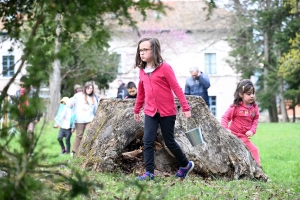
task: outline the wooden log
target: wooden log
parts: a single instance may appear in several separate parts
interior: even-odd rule
[[[186,96],[190,106],[191,106],[192,118],[187,120],[183,117],[180,104],[176,98],[177,110],[177,119],[175,123],[175,138],[189,159],[194,161],[195,165],[193,172],[196,176],[200,176],[204,178],[208,178],[228,180],[241,179],[254,179],[263,181],[267,181],[268,177],[263,171],[261,167],[257,164],[248,150],[242,141],[222,127],[221,125],[212,114],[206,104],[201,97],[193,96]],[[141,114],[142,122],[135,122],[133,118],[134,99],[121,100],[117,99],[101,99],[96,115],[79,148],[77,156],[85,158],[81,166],[100,172],[119,172],[120,170],[126,173],[138,172],[142,173],[144,167],[142,154],[134,160],[130,162],[125,162],[121,157],[124,152],[139,150],[143,145],[142,140],[144,128],[143,124],[144,115]],[[159,128],[157,133],[156,148],[155,156],[156,170],[161,174],[175,173],[178,169],[178,164],[176,160],[168,151],[164,144]],[[197,128],[200,124],[202,128],[202,132],[205,144],[193,147],[185,134],[187,127],[192,128]]]

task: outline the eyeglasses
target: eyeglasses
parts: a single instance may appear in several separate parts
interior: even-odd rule
[[[147,53],[148,50],[152,50],[150,49],[145,49],[147,48],[143,49],[139,49],[139,53],[141,54],[142,53]]]
[[[24,84],[19,84],[19,86],[23,88],[24,86]]]

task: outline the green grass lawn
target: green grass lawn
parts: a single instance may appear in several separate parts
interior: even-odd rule
[[[254,144],[256,144],[259,150],[261,158],[261,163],[265,172],[269,176],[271,180],[279,185],[283,185],[287,187],[291,186],[295,186],[294,189],[300,192],[300,123],[260,123],[258,127],[257,133],[252,140]]]
[[[89,171],[85,172],[89,175],[89,179],[100,183],[104,186],[100,189],[91,190],[91,197],[80,196],[76,199],[175,199],[257,199],[300,199],[300,123],[260,123],[256,135],[252,138],[252,142],[258,147],[261,158],[261,163],[265,172],[269,177],[271,181],[266,183],[255,181],[247,181],[237,180],[228,182],[219,180],[204,180],[200,178],[191,176],[187,179],[183,181],[178,181],[172,177],[164,178],[157,177],[155,181],[145,182],[136,182],[134,176],[125,176],[120,174],[100,173]],[[47,125],[41,137],[37,150],[47,154],[49,157],[43,160],[43,164],[55,164],[61,162],[65,162],[69,164],[59,170],[68,173],[70,165],[80,170],[80,159],[72,159],[70,155],[60,155],[60,147],[57,141],[57,134],[59,129],[54,129],[51,125]],[[58,184],[56,190],[57,194],[61,188]],[[12,148],[18,148],[14,144]],[[76,137],[74,133],[72,140]]]

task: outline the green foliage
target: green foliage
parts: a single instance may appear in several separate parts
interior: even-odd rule
[[[74,66],[81,64],[85,67],[73,73],[67,74],[70,81],[78,72],[82,73],[79,81],[93,80],[99,83],[100,87],[107,87],[107,82],[114,78],[117,65],[113,54],[107,53],[108,42],[110,38],[111,25],[118,24],[130,25],[134,28],[135,23],[130,14],[130,9],[135,9],[145,16],[146,10],[151,9],[163,13],[163,5],[160,1],[144,0],[140,1],[128,0],[111,0],[107,1],[91,0],[60,1],[56,0],[8,0],[0,2],[0,14],[3,27],[2,31],[6,33],[5,39],[13,42],[15,46],[10,47],[10,52],[19,47],[23,50],[23,54],[18,64],[18,69],[1,92],[0,99],[0,118],[9,114],[12,119],[18,119],[20,115],[20,110],[18,106],[21,102],[25,103],[27,99],[15,100],[12,104],[6,100],[8,89],[20,72],[26,63],[28,75],[25,85],[34,87],[38,90],[44,84],[48,84],[49,78],[52,74],[52,62],[57,59],[61,61],[66,72]],[[6,176],[2,177],[0,183],[0,199],[60,199],[71,198],[81,195],[89,197],[92,191],[101,188],[101,184],[89,180],[83,172],[68,167],[69,173],[64,174],[60,173],[59,167],[68,164],[57,163],[49,165],[43,163],[50,157],[42,151],[45,140],[39,140],[44,134],[43,127],[38,134],[35,130],[34,138],[27,131],[27,121],[37,115],[37,110],[43,111],[43,102],[35,95],[24,108],[22,112],[26,117],[26,121],[12,122],[0,128],[0,173],[5,172]],[[48,192],[65,183],[69,188],[63,189],[51,196]],[[19,131],[18,140],[13,135]],[[111,14],[114,18],[109,17]]]
[[[86,60],[86,57],[81,57],[83,52],[89,49],[94,49],[100,54],[106,53],[107,57],[114,57],[104,50],[108,47],[108,42],[110,38],[110,26],[115,24],[135,26],[136,22],[132,18],[130,14],[130,9],[137,9],[145,18],[147,9],[157,10],[159,12],[163,12],[163,4],[159,1],[154,2],[149,0],[137,1],[118,0],[102,1],[94,0],[86,1],[82,0],[70,1],[48,1],[50,0],[36,1],[32,0],[28,1],[10,1],[0,2],[0,13],[5,32],[7,32],[10,39],[22,41],[25,53],[22,59],[30,65],[27,69],[30,77],[37,79],[41,79],[47,84],[50,76],[54,59],[59,59],[63,62],[71,57],[76,57],[80,59],[79,61]],[[111,77],[104,73],[104,77],[93,78],[101,80],[101,87],[107,87],[107,83],[103,83],[104,80],[111,81]],[[61,44],[59,53],[54,51],[54,44],[56,36]],[[89,66],[87,70],[93,68],[92,72],[98,69],[94,66]],[[112,64],[113,72],[116,66]],[[73,72],[70,77],[77,75]],[[101,62],[102,56],[97,58]],[[96,77],[102,74],[97,72]],[[65,69],[69,65],[64,65]],[[112,59],[109,63],[113,63]],[[80,64],[75,62],[75,65]]]
[[[280,65],[279,60],[282,54],[286,53],[292,48],[289,42],[290,38],[294,38],[300,28],[299,19],[299,14],[294,12],[297,1],[290,1],[286,0],[281,2],[277,1],[266,1],[261,3],[261,6],[256,6],[260,3],[257,1],[247,1],[240,4],[236,1],[234,4],[236,20],[232,28],[231,34],[228,40],[232,50],[230,53],[231,59],[228,59],[228,63],[244,78],[250,78],[250,76],[255,74],[259,78],[257,83],[258,87],[257,94],[260,104],[260,108],[269,110],[270,117],[272,116],[272,112],[276,111],[276,95],[279,91],[279,85],[281,84],[281,80],[278,76],[279,66]]]
[[[298,77],[300,69],[300,34],[296,34],[296,36],[294,39],[290,39],[289,42],[291,45],[291,46],[290,50],[286,53],[283,54],[281,60],[280,59],[280,64],[279,75],[285,78],[294,76],[294,78]]]
[[[85,82],[89,81],[93,81],[97,84],[100,89],[108,88],[108,83],[112,81],[116,78],[119,61],[116,57],[116,53],[110,53],[106,50],[98,46],[94,43],[82,43],[78,39],[77,42],[73,42],[70,46],[67,51],[72,51],[71,54],[72,56],[64,60],[62,64],[62,77],[63,81],[62,84],[61,92],[63,96],[73,96],[73,86],[76,84],[84,85]]]
[[[259,47],[261,46],[261,42],[259,40],[258,42],[254,40],[254,34],[253,36],[254,27],[239,27],[239,23],[246,24],[252,24],[251,19],[248,19],[243,16],[240,16],[240,21],[234,24],[232,28],[233,30],[240,29],[239,31],[233,31],[233,35],[228,38],[229,44],[234,47],[229,54],[233,59],[228,59],[227,61],[231,67],[235,69],[237,73],[241,73],[242,78],[248,78],[255,73],[256,70],[260,70],[259,66],[259,62],[262,58],[262,56],[259,52]]]
[[[291,108],[295,108],[295,106],[300,104],[300,78],[299,80],[300,72],[300,34],[297,33],[296,36],[289,40],[290,47],[288,52],[283,53],[283,54],[279,62],[280,64],[279,70],[278,73],[279,76],[284,78],[287,85],[287,89],[284,94],[284,95],[287,99],[292,100]],[[295,119],[292,120],[295,121]]]

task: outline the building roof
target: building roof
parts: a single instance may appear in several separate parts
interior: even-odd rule
[[[149,26],[159,28],[163,30],[166,29],[189,30],[192,31],[210,31],[218,29],[226,29],[229,27],[229,23],[228,19],[230,15],[228,12],[223,9],[214,9],[212,14],[209,20],[207,20],[208,13],[206,3],[203,1],[199,0],[197,1],[167,1],[163,4],[171,8],[172,9],[166,9],[166,15],[158,14],[154,11],[149,11],[149,13],[146,21],[142,21],[140,17],[139,21],[138,26],[141,30],[149,28]]]
[[[206,2],[202,0],[176,0],[178,1],[163,0],[163,4],[168,7],[166,10],[166,15],[159,13],[156,11],[149,10],[146,12],[147,18],[144,20],[142,15],[138,11],[132,10],[130,11],[134,20],[137,21],[137,26],[140,31],[149,30],[157,30],[161,31],[176,30],[184,30],[188,32],[206,32],[227,30],[230,25],[230,20],[231,14],[227,11],[223,9],[219,8],[214,9],[212,14],[208,20],[207,18],[208,14]],[[126,26],[117,26],[117,30],[127,31],[131,29],[130,27]]]

